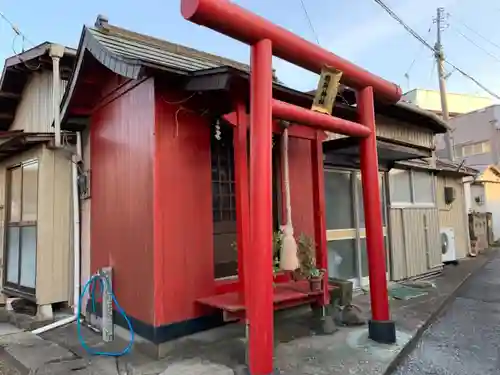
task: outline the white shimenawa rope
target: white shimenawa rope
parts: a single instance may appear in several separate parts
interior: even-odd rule
[[[292,222],[290,188],[289,171],[288,148],[288,130],[286,127],[283,132],[282,141],[282,150],[283,168],[285,196],[286,218],[286,223],[283,228],[284,237],[283,238],[283,245],[281,250],[280,263],[280,269],[287,271],[293,271],[299,268],[299,262],[297,254],[297,244],[294,237],[294,232]]]

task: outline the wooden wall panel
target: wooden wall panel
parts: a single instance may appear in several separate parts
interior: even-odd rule
[[[121,305],[129,315],[148,323],[154,322],[153,300],[153,187],[154,127],[154,82],[152,78],[126,91],[109,103],[93,113],[91,120],[91,189],[92,199],[91,224],[91,272],[95,272],[99,267],[113,266],[113,287],[117,298]]]
[[[187,110],[179,110],[178,105],[170,104],[165,101],[178,101],[179,97],[159,89],[156,96],[156,106],[154,188],[155,203],[154,212],[155,262],[154,266],[155,282],[155,324],[159,325],[177,322],[202,315],[201,307],[194,302],[198,298],[215,294],[213,247],[212,197],[211,188],[210,124],[208,118]]]

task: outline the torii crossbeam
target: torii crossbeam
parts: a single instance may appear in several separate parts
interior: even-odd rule
[[[251,132],[250,153],[250,231],[251,255],[245,258],[250,263],[244,266],[252,271],[251,280],[246,276],[244,289],[248,294],[245,299],[249,329],[249,367],[251,375],[270,375],[273,371],[273,322],[272,233],[271,154],[273,117],[351,136],[360,137],[360,159],[365,217],[372,317],[369,326],[369,336],[377,342],[395,343],[395,326],[390,317],[387,289],[384,243],[378,172],[374,107],[374,93],[381,100],[394,103],[400,99],[402,92],[397,85],[378,77],[322,48],[236,5],[228,0],[182,0],[182,14],[187,20],[212,29],[251,46],[250,126]],[[320,73],[323,67],[328,66],[342,71],[342,82],[357,91],[358,124],[274,100],[272,96],[272,59],[273,55],[313,72]],[[321,253],[325,259],[327,253],[326,244],[323,240]],[[321,266],[327,265],[324,258]],[[317,190],[325,186],[315,186]],[[324,302],[329,300],[325,295]]]

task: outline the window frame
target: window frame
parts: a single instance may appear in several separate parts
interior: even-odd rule
[[[350,175],[350,179],[349,183],[351,192],[350,203],[353,216],[353,227],[349,228],[335,229],[328,229],[328,224],[326,227],[327,245],[331,242],[347,240],[354,240],[354,252],[356,267],[356,276],[348,280],[353,282],[356,289],[363,287],[368,285],[368,277],[363,275],[362,258],[363,258],[361,242],[366,238],[366,222],[361,226],[360,214],[361,208],[359,203],[363,200],[362,189],[358,191],[358,181],[362,182],[361,171],[358,169],[325,165],[324,169],[324,173],[342,173]],[[390,224],[388,198],[389,180],[387,170],[379,170],[380,180],[381,184],[380,186],[382,215],[386,218],[383,227],[383,234],[385,243],[386,257],[388,266],[386,272],[387,278],[389,278],[390,270],[390,241],[388,229]],[[325,211],[327,209],[325,201]]]
[[[491,152],[491,145],[490,141],[486,140],[484,141],[470,143],[459,146],[461,150],[461,157],[467,157],[485,154]],[[477,152],[476,152],[475,148],[479,146],[481,151]],[[470,153],[466,151],[470,149]]]
[[[405,208],[409,207],[418,208],[433,208],[437,206],[436,199],[436,181],[434,172],[429,172],[411,169],[405,169],[393,168],[388,174],[389,180],[389,208]],[[410,187],[410,192],[411,202],[403,202],[393,201],[392,195],[390,194],[392,181],[391,176],[391,171],[394,170],[403,170],[409,173]],[[429,175],[431,179],[431,183],[432,193],[433,202],[417,202],[416,200],[414,178],[415,173],[424,173]]]
[[[223,148],[215,135],[214,129],[211,129],[210,140],[211,185],[210,185],[212,200],[212,220],[213,230],[212,234],[214,279],[218,282],[228,280],[238,280],[237,255],[237,250],[233,248],[236,265],[236,273],[232,275],[222,275],[217,270],[217,266],[224,263],[217,263],[215,259],[219,248],[214,241],[216,236],[230,236],[234,237],[233,245],[237,240],[237,221],[236,192],[236,165],[234,143],[236,128],[222,120],[219,124],[221,135],[227,143]],[[273,230],[280,230],[282,219],[282,195],[281,142],[281,134],[273,134],[272,159],[272,210]],[[217,184],[217,189],[220,194],[221,182],[220,176],[221,164],[218,156],[221,151],[227,154],[227,161],[230,171],[228,171],[230,190],[229,195],[215,194],[214,184]],[[216,196],[220,199],[225,196],[230,198],[230,217],[225,219],[220,201],[217,209],[214,200]],[[247,161],[250,162],[250,131],[247,132]],[[214,167],[217,171],[217,180],[214,181]],[[213,164],[214,156],[217,161],[216,165]]]
[[[39,202],[40,170],[41,164],[39,158],[32,158],[6,167],[4,218],[5,223],[4,228],[4,241],[3,248],[4,264],[3,281],[4,289],[31,299],[36,295],[38,246],[37,239],[35,245],[35,264],[34,287],[23,286],[21,283],[22,272],[22,232],[23,228],[35,227],[35,239],[38,235],[38,217],[39,213],[38,209]],[[36,211],[36,220],[23,221],[23,181],[24,177],[23,172],[24,167],[34,164],[37,164]],[[18,266],[17,283],[8,281],[9,243],[9,228],[19,228],[18,251]],[[11,194],[12,188],[11,184],[12,178],[12,172],[17,169],[21,169],[21,184],[19,188],[21,189],[20,202],[20,216],[18,221],[11,221]]]

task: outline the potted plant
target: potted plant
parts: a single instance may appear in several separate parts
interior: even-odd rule
[[[314,292],[321,291],[323,286],[323,281],[324,271],[315,267],[314,266],[311,270],[309,277],[310,288],[312,292]]]
[[[278,230],[273,233],[273,255],[272,253],[273,259],[273,273],[274,277],[277,273],[281,271],[279,265],[280,267],[280,261],[281,249],[283,245],[283,234],[282,230]],[[234,250],[237,251],[237,243],[235,240],[231,245]]]
[[[280,261],[281,251],[283,244],[283,232],[282,230],[278,230],[273,232],[273,272],[275,273],[280,272]]]
[[[309,280],[310,288],[314,292],[322,290],[323,282],[324,270],[317,268],[316,264],[315,251],[316,246],[313,239],[305,234],[301,234],[298,239],[297,243],[298,247],[298,254],[300,265],[300,269],[299,271],[301,276]]]

